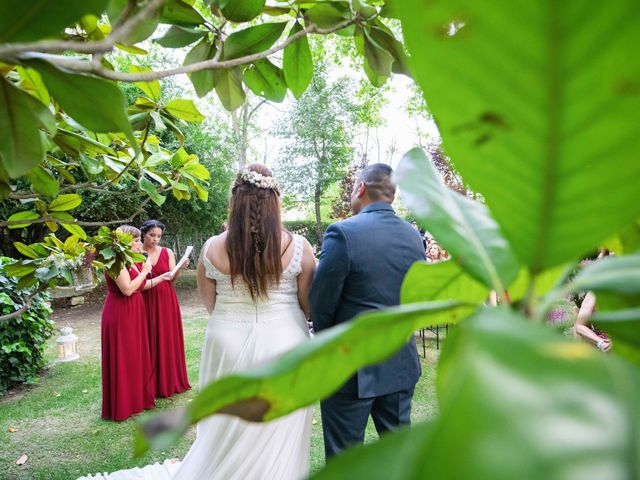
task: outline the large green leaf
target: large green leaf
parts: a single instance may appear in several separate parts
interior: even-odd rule
[[[46,61],[34,58],[28,61],[29,65],[36,69],[41,75],[48,89],[66,113],[83,126],[95,132],[124,132],[133,140],[133,133],[125,111],[126,101],[123,93],[115,84],[99,78],[86,75],[62,71]]]
[[[283,69],[284,75],[287,85],[295,97],[299,99],[302,95],[311,81],[313,74],[313,62],[307,36],[305,35],[286,47],[283,56]],[[289,37],[302,30],[303,28],[301,24],[296,22],[291,29]]]
[[[58,180],[52,175],[50,171],[45,169],[41,164],[29,172],[28,177],[33,187],[36,192],[50,197],[54,197],[59,193],[60,184]]]
[[[231,34],[224,43],[224,58],[227,60],[257,53],[268,49],[278,40],[287,24],[287,22],[279,22],[275,23],[266,23],[253,26]]]
[[[41,142],[38,126],[41,123],[38,118],[37,111],[31,109],[37,107],[42,111],[49,112],[44,105],[34,98],[11,83],[0,77],[0,155],[1,165],[10,177],[17,177],[23,175],[39,164],[44,158],[45,152]]]
[[[468,306],[455,309],[445,310],[431,317],[434,324],[456,323],[476,309],[476,305],[480,304],[488,298],[489,289],[469,276],[459,265],[452,261],[445,261],[437,263],[429,264],[425,262],[416,262],[408,271],[402,285],[401,292],[401,304],[407,304],[419,302],[451,300],[465,302]]]
[[[135,82],[134,84],[144,92],[144,94],[152,100],[156,102],[160,99],[161,92],[161,88],[159,80],[153,80],[151,81]],[[147,72],[151,71],[151,69],[147,67],[142,67],[135,65],[131,65],[130,71],[134,73]]]
[[[33,69],[17,66],[16,69],[21,78],[20,87],[40,100],[45,106],[49,106],[50,102],[50,97],[39,73]]]
[[[304,12],[306,20],[315,24],[321,28],[330,28],[336,26],[350,17],[350,10],[343,4],[326,2],[328,3],[318,3]]]
[[[155,40],[155,42],[166,48],[183,48],[203,38],[206,34],[205,32],[191,28],[189,28],[173,25],[163,37]]]
[[[251,20],[261,14],[265,5],[265,0],[244,0],[240,1],[236,0],[219,0],[219,7],[225,17],[234,22],[246,22]]]
[[[253,421],[266,421],[279,417],[327,396],[348,379],[358,368],[384,360],[402,347],[417,329],[431,325],[434,314],[461,306],[455,302],[435,302],[408,305],[360,315],[353,320],[322,332],[309,341],[301,344],[280,357],[247,372],[226,376],[203,388],[184,411],[156,417],[144,427],[147,437],[138,436],[136,448],[139,454],[150,446],[163,447],[174,441],[183,434],[188,425],[217,412],[231,414]]]
[[[370,38],[379,46],[391,54],[393,59],[392,70],[395,73],[409,75],[408,61],[402,43],[396,39],[390,29],[380,21],[377,21],[371,28],[369,31]]]
[[[405,205],[415,214],[421,224],[438,239],[465,271],[489,287],[501,292],[517,276],[518,266],[508,243],[502,235],[500,229],[485,206],[475,202],[445,187],[441,182],[434,167],[421,149],[415,148],[404,155],[397,168],[396,175]]]
[[[82,203],[82,197],[77,194],[63,194],[55,198],[49,205],[48,210],[52,212],[62,212],[74,209]]]
[[[287,87],[282,70],[272,63],[267,59],[263,59],[253,63],[245,70],[244,77],[244,82],[247,86],[254,94],[275,102],[282,102],[286,96]]]
[[[142,176],[139,181],[140,188],[148,194],[156,205],[161,206],[163,205],[167,197],[162,195],[157,191],[157,188],[155,184],[146,178],[147,177]]]
[[[391,75],[391,69],[394,59],[390,53],[377,43],[369,32],[365,29],[363,30],[364,52],[368,65],[375,74],[380,77],[387,78]]]
[[[82,227],[76,224],[70,224],[62,223],[61,226],[66,230],[73,235],[77,236],[82,239],[85,240],[87,239],[87,235],[86,233],[82,228]]]
[[[636,179],[640,178],[640,138],[638,127],[640,62],[636,51],[640,41],[640,2],[633,0],[606,2],[580,0],[529,2],[442,0],[428,2],[409,0],[396,3],[401,10],[403,29],[417,79],[442,134],[444,146],[465,181],[482,194],[520,259],[537,272],[580,256],[640,215],[640,192]]]
[[[385,478],[398,479],[449,478],[463,480],[517,479],[522,480],[591,478],[624,479],[640,476],[637,454],[640,424],[637,408],[640,397],[640,376],[638,370],[612,356],[607,358],[584,344],[568,341],[541,326],[532,324],[508,310],[491,309],[464,321],[451,331],[442,352],[438,369],[439,417],[431,423],[389,434],[376,443],[348,451],[332,460],[314,479],[376,479],[382,471]]]
[[[194,3],[180,0],[167,0],[164,4],[160,21],[164,23],[189,27],[197,26],[203,24],[205,20],[202,16],[190,3]]]
[[[201,122],[205,117],[197,109],[193,101],[185,99],[173,99],[166,104],[164,108],[170,114],[180,119],[190,122]]]
[[[32,211],[23,211],[11,215],[7,220],[8,222],[21,221],[26,221],[26,223],[21,224],[17,224],[8,226],[9,229],[23,228],[31,224],[30,220],[36,220],[41,216],[37,213]]]
[[[215,75],[216,92],[226,110],[232,111],[238,108],[244,104],[246,97],[243,87],[242,80],[242,71],[237,67],[232,69],[216,70]]]
[[[26,1],[18,0],[0,0],[0,43],[13,42],[27,42],[53,36],[60,33],[68,26],[73,26],[74,21],[78,20],[83,16],[88,14],[101,15],[109,0],[67,0],[63,1],[35,0]]]
[[[188,74],[198,97],[203,97],[215,87],[215,77],[214,70],[208,69]],[[193,47],[185,57],[183,64],[186,65],[212,59],[214,58],[216,51],[215,46],[204,37],[198,44]]]

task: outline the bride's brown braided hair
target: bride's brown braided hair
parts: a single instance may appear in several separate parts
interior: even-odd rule
[[[229,220],[225,247],[229,256],[231,280],[233,284],[237,276],[241,276],[243,281],[248,287],[253,299],[266,298],[269,285],[273,283],[279,284],[282,275],[281,254],[281,229],[279,197],[280,193],[269,168],[261,164],[250,164],[245,171],[238,172],[231,190],[229,206]]]

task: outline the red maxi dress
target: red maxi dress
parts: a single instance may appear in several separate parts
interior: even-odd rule
[[[102,314],[101,327],[102,369],[102,418],[121,421],[146,409],[155,407],[148,335],[148,322],[146,310],[140,289],[144,286],[144,281],[137,291],[130,296],[123,295],[115,282],[106,273],[107,294]],[[132,281],[139,273],[132,267],[129,271]]]
[[[152,363],[155,379],[155,397],[169,397],[177,393],[183,392],[191,388],[187,376],[182,321],[180,308],[173,283],[169,281],[165,281],[143,292],[149,320],[149,340]],[[169,271],[169,254],[166,248],[162,247],[158,259],[151,272],[153,278]]]

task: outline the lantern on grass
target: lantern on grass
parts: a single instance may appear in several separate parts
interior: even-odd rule
[[[61,329],[61,334],[56,341],[58,352],[58,361],[64,362],[79,359],[78,348],[78,337],[72,333],[73,329],[68,326]]]

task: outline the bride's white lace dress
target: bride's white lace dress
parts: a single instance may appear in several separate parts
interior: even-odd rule
[[[228,480],[272,479],[277,480],[304,478],[308,475],[312,409],[302,409],[282,418],[266,423],[252,423],[226,415],[215,415],[198,423],[196,440],[181,463],[165,463],[115,472],[106,477],[112,480],[146,479],[161,480],[223,479]],[[231,286],[230,276],[221,272],[204,255],[204,262],[207,277],[216,280],[216,304],[207,326],[200,366],[200,388],[225,374],[243,370],[277,356],[309,338],[309,334],[304,315],[299,306],[297,294],[297,277],[301,270],[303,238],[294,234],[295,249],[293,257],[283,272],[280,284],[269,289],[268,300],[254,303],[241,280],[235,281],[235,288]]]

